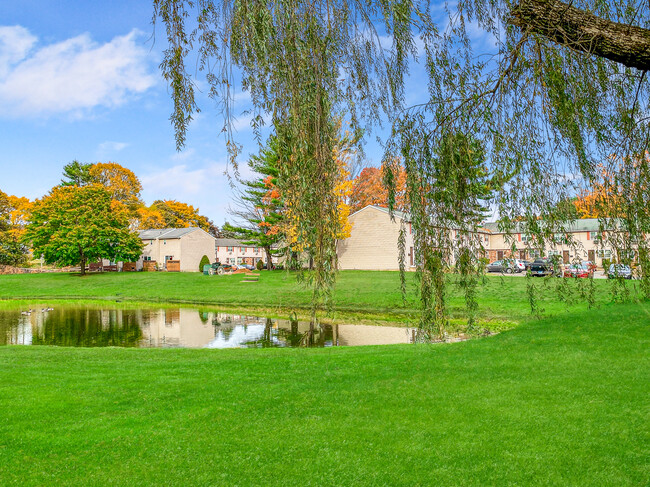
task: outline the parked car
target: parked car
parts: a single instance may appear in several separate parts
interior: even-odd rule
[[[499,272],[504,273],[511,274],[515,272],[522,272],[524,268],[523,264],[516,264],[515,260],[509,259],[505,259],[503,260],[499,260],[487,265],[487,272]]]
[[[593,271],[596,271],[597,267],[595,263],[592,261],[586,260],[588,261],[582,261],[582,264],[587,266],[587,267]]]
[[[607,272],[607,277],[610,279],[619,277],[626,279],[632,279],[633,276],[631,268],[629,266],[621,264],[611,264]]]
[[[582,264],[567,264],[563,271],[563,277],[576,278],[593,278],[593,269],[590,269],[587,265],[580,263]]]
[[[551,275],[561,276],[562,274],[560,270],[556,270],[555,264],[552,259],[544,258],[537,258],[531,265],[529,271],[532,277],[543,277]]]
[[[529,270],[531,265],[533,262],[534,261],[524,260],[520,260],[520,261],[524,266],[524,270],[527,271]]]
[[[520,259],[514,259],[514,262],[515,272],[520,273],[526,271],[526,266],[524,261]]]

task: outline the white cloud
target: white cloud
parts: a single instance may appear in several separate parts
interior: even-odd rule
[[[28,30],[20,26],[0,26],[0,77],[6,76],[11,66],[16,63],[24,59],[37,40],[37,38],[31,35]]]
[[[149,51],[135,42],[140,33],[135,30],[124,36],[119,36],[104,44],[98,44],[85,34],[50,45],[35,47],[36,39],[24,27],[0,27],[0,112],[9,117],[24,116],[39,116],[65,113],[81,117],[94,107],[115,107],[125,103],[130,96],[144,92],[155,84],[155,79],[149,68]]]
[[[194,158],[196,154],[196,152],[194,148],[189,148],[181,151],[182,152],[176,152],[173,156],[172,154],[171,159],[174,161],[181,162],[190,159]]]
[[[129,146],[129,143],[110,141],[105,141],[107,142],[100,143],[98,147],[98,151],[102,153],[111,152],[118,152]]]
[[[224,174],[226,167],[225,163],[212,162],[202,168],[191,169],[185,164],[176,165],[163,170],[152,172],[140,178],[144,192],[155,195],[155,199],[170,198],[184,200],[192,204],[187,198],[200,193],[207,192],[213,195],[216,188],[223,187],[223,184],[227,184],[227,178]]]

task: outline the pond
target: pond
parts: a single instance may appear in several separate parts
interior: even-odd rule
[[[28,309],[11,311],[0,310],[0,345],[43,345],[85,347],[164,347],[211,348],[319,347],[412,343],[414,335],[414,329],[397,327],[339,324],[310,326],[309,322],[225,313],[188,308],[115,309],[92,307],[48,306],[39,305]]]

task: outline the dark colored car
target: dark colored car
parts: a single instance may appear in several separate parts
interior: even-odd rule
[[[555,268],[555,264],[552,259],[544,258],[537,258],[530,266],[529,271],[532,277],[543,277],[551,275],[556,275],[560,276],[561,272],[556,272]]]
[[[517,271],[514,264],[512,260],[498,260],[487,265],[487,272],[498,272],[510,274]]]

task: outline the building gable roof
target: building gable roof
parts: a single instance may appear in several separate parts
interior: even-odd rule
[[[155,229],[151,229],[141,230],[139,233],[139,237],[143,240],[170,239],[179,239],[183,236],[198,230],[203,231],[203,230],[197,227],[187,227],[185,228],[177,228]]]
[[[557,232],[596,232],[600,231],[599,219],[579,219],[567,222],[567,223],[558,225]],[[504,234],[508,232],[499,229],[499,222],[491,222],[482,225],[492,233],[497,234]],[[518,222],[513,227],[511,233],[522,233],[526,232],[526,227],[525,223]],[[540,226],[544,226],[543,221]]]

